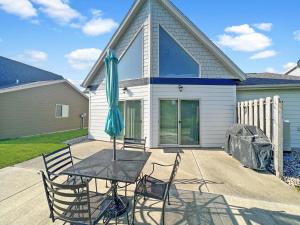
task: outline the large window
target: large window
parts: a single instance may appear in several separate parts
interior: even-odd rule
[[[159,69],[160,77],[199,77],[199,66],[195,60],[175,41],[161,26],[159,29]]]
[[[134,79],[139,78],[143,76],[143,31],[140,31],[119,61],[118,67],[119,79],[120,80]]]

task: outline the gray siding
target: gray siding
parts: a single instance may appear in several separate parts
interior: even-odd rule
[[[296,147],[299,148],[300,146],[300,89],[294,89],[290,88],[292,89],[285,89],[263,90],[237,90],[237,101],[240,101],[257,99],[265,97],[272,97],[276,95],[279,95],[283,101],[283,117],[285,120],[289,120],[291,124],[291,143],[292,147]]]
[[[84,112],[88,114],[88,99],[83,96],[72,88],[68,83],[59,83],[46,86],[31,88],[13,92],[3,93],[0,94],[0,103],[1,107],[0,114],[0,139],[12,138],[50,132],[60,131],[80,128],[80,119],[79,115]],[[55,118],[55,108],[56,104],[64,104],[69,105],[69,118]],[[86,118],[86,127],[88,124],[88,118]]]

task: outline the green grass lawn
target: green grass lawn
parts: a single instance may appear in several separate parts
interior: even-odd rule
[[[67,146],[63,142],[68,140],[74,138],[82,136],[87,135],[87,129],[82,129],[80,130],[74,130],[70,131],[53,133],[28,137],[14,139],[4,140],[0,141],[0,168],[6,167],[12,165],[34,158],[41,155],[43,153],[48,153],[60,148]]]

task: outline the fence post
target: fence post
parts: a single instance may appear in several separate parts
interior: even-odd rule
[[[265,132],[265,128],[264,127],[265,122],[264,107],[264,100],[265,99],[261,98],[259,100],[259,112],[260,124],[259,126],[262,131]]]
[[[277,177],[281,178],[283,174],[283,128],[282,109],[282,104],[279,96],[274,96],[273,102],[274,122],[274,141],[273,139],[274,147],[274,166],[275,172]]]
[[[241,102],[241,124],[244,124],[245,123],[245,119],[243,118],[245,118],[244,107],[244,102]]]
[[[240,106],[241,108],[241,104],[242,103],[238,102],[237,111],[237,123],[239,123],[240,125],[241,121],[241,110]]]
[[[254,125],[253,114],[253,102],[251,99],[249,102],[249,108],[248,106],[249,111],[248,109],[249,113],[249,125]]]
[[[271,122],[272,118],[271,103],[272,99],[271,97],[267,97],[266,100],[265,112],[266,124],[265,128],[266,128],[265,132],[267,137],[271,140],[272,140],[271,132],[272,120]]]
[[[257,126],[258,128],[258,112],[259,114],[258,109],[258,100],[254,100],[254,126]]]
[[[248,126],[249,122],[249,114],[248,101],[246,101],[245,103],[244,101],[245,111],[245,124],[247,124]]]

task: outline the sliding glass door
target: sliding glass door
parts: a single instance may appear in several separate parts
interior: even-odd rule
[[[199,134],[199,100],[182,100],[174,99],[172,100],[160,100],[160,144],[165,145],[199,145],[200,141]]]
[[[123,117],[125,128],[123,131],[122,137],[132,138],[136,138],[140,139],[142,136],[142,116],[141,101],[139,100],[134,100],[130,101],[123,101],[119,102],[119,106],[121,113]]]

